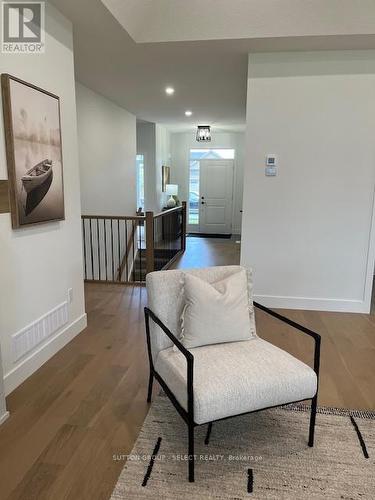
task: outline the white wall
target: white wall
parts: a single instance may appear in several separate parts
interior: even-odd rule
[[[170,132],[163,126],[156,124],[156,130],[155,128],[156,136],[156,185],[157,207],[159,211],[166,206],[168,195],[162,191],[162,165],[171,166],[171,149]]]
[[[76,87],[80,177],[81,183],[81,193],[82,213],[88,215],[133,215],[136,211],[136,119],[134,115],[84,86],[78,83]]]
[[[247,121],[246,167],[244,185],[244,208],[242,250],[242,263],[253,267],[255,272],[255,295],[264,303],[274,307],[359,311],[368,312],[370,305],[371,279],[375,257],[373,220],[375,173],[375,51],[346,52],[337,52],[254,54],[249,56]],[[275,153],[278,157],[278,176],[266,178],[264,172],[266,153]]]
[[[46,22],[46,51],[44,55],[0,55],[0,71],[9,73],[50,91],[60,96],[63,155],[65,205],[65,220],[12,231],[10,214],[0,215],[0,246],[1,250],[0,269],[0,337],[6,394],[12,390],[86,326],[86,318],[84,304],[81,232],[81,213],[78,162],[72,28],[70,23],[57,11],[47,3]],[[69,307],[69,322],[67,327],[60,331],[49,341],[39,346],[26,358],[13,363],[11,336],[66,300],[68,288],[73,288],[73,300]],[[3,120],[0,120],[0,178],[7,178]]]
[[[7,411],[6,404],[4,387],[3,374],[2,363],[1,348],[1,344],[0,347],[0,425],[8,418],[9,414],[10,413]]]
[[[156,195],[156,171],[155,167],[156,161],[156,141],[155,124],[150,122],[137,122],[137,154],[144,154],[144,172],[145,206],[145,211],[155,211],[157,206]]]
[[[162,191],[162,165],[170,165],[170,133],[164,126],[150,122],[145,122],[139,121],[137,124],[137,154],[144,154],[145,182],[145,210],[160,212],[165,205],[167,197]]]
[[[241,218],[243,183],[244,155],[245,151],[245,134],[242,132],[215,132],[213,129],[212,136],[212,140],[209,144],[201,145],[195,140],[195,132],[175,133],[171,134],[171,181],[179,185],[179,199],[188,201],[189,191],[189,165],[190,149],[207,148],[222,148],[235,149],[235,162],[233,204],[232,233],[237,234],[241,233]]]

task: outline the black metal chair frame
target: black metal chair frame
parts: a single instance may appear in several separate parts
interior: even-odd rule
[[[192,353],[184,347],[181,343],[175,336],[149,308],[144,308],[145,317],[147,344],[150,369],[147,402],[151,402],[153,383],[155,377],[188,427],[188,477],[190,482],[194,482],[194,428],[199,425],[206,425],[194,423],[194,393],[193,389],[194,363],[194,357]],[[184,356],[187,363],[187,412],[177,400],[175,396],[161,376],[155,370],[152,357],[150,329],[150,318],[155,322]],[[254,301],[254,306],[277,319],[302,332],[310,336],[315,340],[314,360],[314,369],[319,384],[320,348],[321,340],[321,336],[315,332]],[[318,393],[318,385],[316,393],[311,400],[308,447],[313,447]],[[303,399],[298,401],[292,401],[277,405],[219,419],[214,421],[223,420],[237,416],[260,411],[303,401]],[[211,430],[213,422],[209,422],[207,437]]]

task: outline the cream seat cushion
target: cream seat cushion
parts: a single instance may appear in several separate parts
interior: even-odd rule
[[[214,283],[211,283],[185,272],[183,279],[183,289],[185,304],[181,319],[181,340],[183,345],[188,348],[220,343],[248,340],[252,337],[249,309],[248,282],[247,273],[245,269],[240,270]]]
[[[218,344],[190,349],[194,357],[194,420],[198,425],[215,420],[268,407],[311,398],[316,394],[317,380],[315,372],[308,366],[284,351],[257,337],[247,341]],[[155,369],[166,383],[184,409],[187,410],[187,375],[186,360],[183,355],[172,348],[168,348],[159,352],[156,360]]]

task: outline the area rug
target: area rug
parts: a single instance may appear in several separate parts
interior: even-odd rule
[[[195,483],[189,483],[187,479],[187,427],[165,395],[160,395],[154,401],[130,456],[114,455],[112,459],[126,461],[112,496],[112,500],[135,499],[246,499],[346,499],[375,499],[375,413],[324,408],[319,408],[316,423],[316,440],[314,448],[307,447],[309,419],[309,406],[295,405],[246,415],[214,423],[206,445],[207,425],[197,427],[195,431],[196,454]]]

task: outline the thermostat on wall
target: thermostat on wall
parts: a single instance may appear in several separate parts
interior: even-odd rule
[[[268,177],[272,176],[276,176],[277,175],[277,171],[276,167],[272,166],[266,166],[265,171],[265,175]]]
[[[277,158],[275,154],[268,154],[266,157],[266,166],[270,166],[273,167],[277,165]]]

